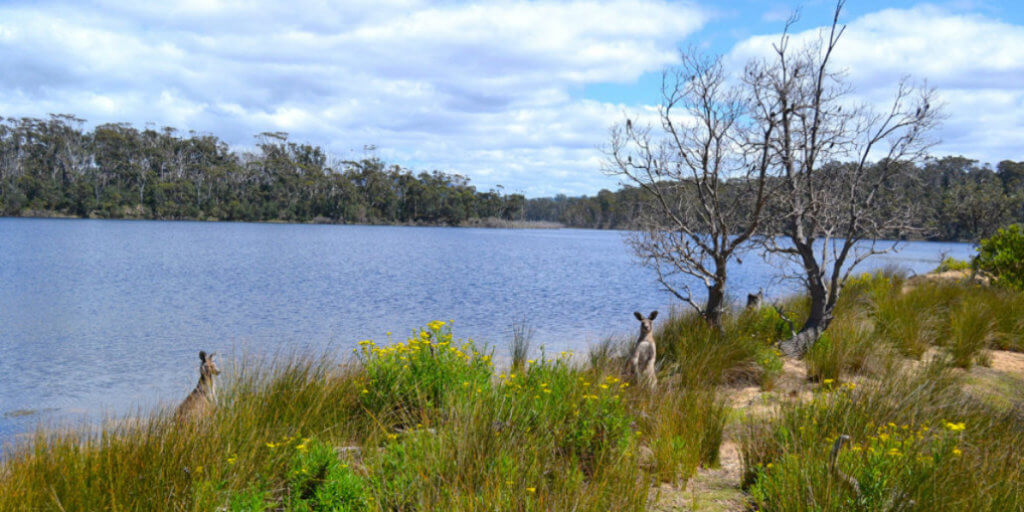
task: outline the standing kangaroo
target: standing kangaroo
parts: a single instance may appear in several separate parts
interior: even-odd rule
[[[213,359],[216,354],[212,353],[208,355],[203,351],[199,351],[199,357],[201,361],[200,370],[200,378],[198,384],[178,408],[175,415],[180,420],[191,419],[208,413],[216,403],[216,391],[214,377],[221,373]]]
[[[657,384],[657,379],[655,371],[656,353],[656,347],[653,332],[653,321],[659,312],[653,311],[647,319],[640,312],[634,312],[635,317],[640,321],[640,333],[631,355],[629,365],[631,373],[635,376],[637,383],[645,385],[653,389]]]

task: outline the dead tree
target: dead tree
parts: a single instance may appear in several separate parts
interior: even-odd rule
[[[879,242],[884,238],[897,239],[913,228],[908,210],[900,212],[879,203],[881,197],[896,198],[909,176],[910,166],[921,160],[932,143],[925,136],[938,122],[937,109],[931,104],[933,90],[911,85],[907,78],[898,82],[893,99],[882,112],[867,105],[854,105],[850,88],[841,71],[833,70],[832,57],[845,28],[838,20],[844,2],[839,1],[831,25],[807,45],[795,49],[789,30],[796,19],[792,17],[768,58],[752,62],[745,69],[744,80],[753,106],[751,112],[762,125],[772,127],[769,141],[772,170],[768,222],[762,223],[766,251],[793,261],[811,299],[810,317],[796,335],[779,345],[786,355],[799,357],[806,353],[829,325],[840,292],[854,268],[866,258],[895,249],[895,243]]]
[[[682,53],[680,67],[663,72],[662,97],[657,126],[646,125],[631,118],[612,128],[605,169],[607,173],[621,177],[625,185],[641,188],[643,198],[635,232],[628,240],[641,262],[656,271],[659,283],[669,292],[691,306],[712,325],[719,325],[725,302],[728,263],[751,238],[758,226],[766,195],[765,182],[773,123],[753,124],[742,92],[730,85],[721,60],[690,51]],[[694,278],[703,285],[707,295],[702,303],[691,288]]]

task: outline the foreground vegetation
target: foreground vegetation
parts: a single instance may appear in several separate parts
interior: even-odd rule
[[[963,370],[975,364],[989,364],[987,348],[1024,350],[1024,294],[963,283],[921,279],[906,284],[899,276],[863,276],[849,286],[840,317],[807,357],[809,375],[819,383],[812,399],[785,402],[771,415],[748,419],[741,434],[745,485],[754,504],[764,510],[810,511],[843,510],[1023,510],[1024,504],[1024,402],[1018,393],[1001,391],[994,380],[980,379]],[[850,447],[842,448],[839,436],[848,436]],[[1021,387],[1022,381],[1010,377],[1011,387]]]
[[[660,385],[654,393],[631,385],[622,373],[622,342],[606,341],[578,359],[565,354],[518,360],[511,369],[495,369],[489,350],[453,338],[451,326],[435,321],[403,342],[385,345],[363,342],[351,359],[295,357],[268,366],[244,361],[224,376],[220,407],[201,422],[179,424],[167,414],[109,424],[98,435],[40,430],[29,444],[9,449],[0,468],[0,510],[644,510],[657,500],[656,483],[684,484],[700,466],[715,467],[722,441],[730,437],[741,445],[746,498],[761,510],[975,510],[1021,510],[1024,506],[1024,396],[979,391],[974,376],[961,368],[987,363],[986,348],[1024,349],[1024,295],[1010,290],[926,279],[907,281],[896,275],[868,275],[849,283],[831,330],[807,357],[809,398],[786,390],[765,414],[730,410],[728,396],[736,387],[774,388],[785,364],[773,345],[790,334],[790,322],[806,314],[807,300],[798,297],[772,307],[730,313],[716,331],[694,315],[677,314],[659,325]],[[850,436],[831,467],[830,454],[839,436]]]
[[[77,433],[38,432],[31,446],[11,451],[0,471],[0,509],[5,510],[430,510],[643,510],[652,478],[686,479],[700,463],[714,463],[727,410],[713,392],[669,383],[656,397],[629,385],[612,365],[575,365],[568,354],[526,362],[520,371],[496,372],[489,356],[471,342],[457,343],[448,326],[436,321],[404,342],[383,346],[363,341],[354,362],[342,366],[329,357],[283,361],[270,368],[243,363],[229,380],[218,410],[203,422],[179,425],[168,414],[108,427],[98,436],[82,440]]]

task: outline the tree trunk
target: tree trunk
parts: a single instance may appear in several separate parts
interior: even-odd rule
[[[721,327],[721,319],[724,307],[724,282],[717,282],[707,288],[708,296],[703,315],[708,324],[716,328]]]
[[[819,278],[810,287],[811,305],[808,319],[799,332],[790,338],[781,342],[779,346],[785,356],[799,358],[803,357],[818,340],[831,323],[834,304],[829,304],[827,289]]]
[[[715,279],[707,288],[708,294],[703,313],[703,316],[707,323],[717,329],[721,327],[721,320],[725,304],[725,288],[727,281],[727,259],[716,259]]]

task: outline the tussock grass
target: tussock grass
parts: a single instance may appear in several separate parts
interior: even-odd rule
[[[753,507],[762,510],[807,511],[888,510],[1021,510],[1024,506],[1024,426],[1024,403],[1009,404],[977,398],[977,379],[952,367],[968,367],[984,359],[984,348],[1020,346],[1023,295],[967,283],[923,282],[904,292],[899,275],[873,275],[852,280],[828,331],[807,356],[810,377],[821,380],[819,391],[810,403],[787,402],[772,416],[747,420],[742,429],[743,483],[750,493]],[[830,469],[830,452],[840,435],[848,435],[853,446],[840,450],[836,462],[839,472]],[[934,346],[940,350],[921,363],[909,366],[901,356],[919,359]],[[839,378],[858,374],[872,376],[843,383]],[[839,473],[856,479],[856,487]]]
[[[886,357],[885,348],[879,346],[878,340],[874,335],[874,325],[864,312],[854,310],[837,318],[805,357],[808,367],[808,375],[813,380],[838,380],[844,375],[877,372]]]
[[[682,386],[695,389],[713,387],[720,384],[751,383],[769,387],[782,368],[780,356],[774,345],[789,334],[789,326],[773,308],[762,308],[755,310],[745,310],[724,315],[721,330],[711,327],[697,315],[691,312],[672,315],[669,319],[658,326],[655,335],[657,342],[659,360],[665,369],[680,376]]]
[[[961,392],[959,377],[949,372],[940,362],[916,372],[895,372],[887,379],[875,380],[855,389],[852,384],[825,387],[811,403],[786,405],[776,417],[749,421],[742,435],[745,480],[755,505],[764,510],[808,511],[851,510],[1019,510],[1024,502],[1024,467],[1020,463],[1024,438],[1021,411],[997,411]],[[857,491],[828,468],[829,454],[837,436],[849,435],[853,446],[840,452],[837,463],[839,470],[859,481]]]

